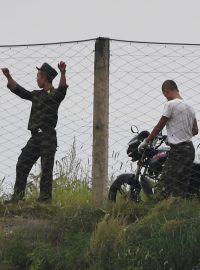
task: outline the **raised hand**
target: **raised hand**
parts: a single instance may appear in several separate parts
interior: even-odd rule
[[[58,62],[58,67],[61,73],[65,73],[66,71],[66,63],[62,61],[61,60],[59,64]]]
[[[10,77],[10,72],[8,68],[3,68],[1,69],[4,75],[8,78]]]
[[[16,82],[12,77],[8,68],[1,68],[2,71],[5,77],[7,78],[9,86],[12,88],[13,88],[18,84]]]

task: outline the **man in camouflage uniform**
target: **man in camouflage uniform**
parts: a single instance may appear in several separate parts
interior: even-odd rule
[[[162,91],[164,95],[168,101],[165,105],[162,117],[151,133],[148,138],[143,141],[140,145],[138,149],[140,151],[148,146],[148,145],[159,133],[166,125],[167,130],[168,142],[171,148],[169,154],[168,158],[164,166],[161,177],[161,181],[164,185],[165,193],[164,193],[167,197],[171,195],[174,196],[186,197],[187,195],[188,185],[190,177],[193,161],[194,161],[195,153],[194,147],[192,141],[192,137],[198,134],[198,129],[197,122],[194,111],[189,104],[184,101],[180,95],[178,88],[175,82],[171,80],[168,80],[163,83],[162,87]]]
[[[23,148],[18,160],[16,167],[16,180],[14,188],[14,193],[11,200],[8,202],[17,202],[24,198],[27,181],[27,178],[34,163],[41,157],[41,169],[42,169],[40,185],[40,195],[37,201],[44,202],[49,202],[52,198],[52,188],[54,159],[57,146],[57,140],[55,127],[58,119],[58,108],[65,97],[67,88],[65,72],[66,72],[66,64],[61,61],[58,65],[61,74],[59,86],[56,90],[52,85],[53,79],[58,75],[57,71],[48,64],[44,63],[41,68],[38,68],[37,79],[37,85],[43,90],[35,90],[31,92],[25,89],[15,82],[7,68],[3,68],[2,71],[8,81],[7,87],[15,94],[22,98],[32,102],[31,114],[30,115],[28,127],[31,133],[31,137],[24,148]]]

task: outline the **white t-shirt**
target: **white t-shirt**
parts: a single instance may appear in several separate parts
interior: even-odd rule
[[[192,130],[195,118],[195,112],[192,107],[183,100],[181,99],[173,99],[175,100],[171,100],[166,103],[164,108],[163,115],[169,119],[166,125],[168,140],[169,144],[177,144],[182,142],[191,141],[193,136],[192,134]]]

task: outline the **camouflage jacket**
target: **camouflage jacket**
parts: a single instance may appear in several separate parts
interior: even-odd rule
[[[44,130],[54,129],[56,127],[58,118],[58,109],[61,103],[65,97],[67,89],[67,86],[60,86],[56,89],[52,89],[51,91],[39,90],[29,91],[17,84],[17,86],[13,88],[11,88],[8,84],[7,86],[13,93],[22,98],[28,100],[32,102],[32,106],[28,125],[28,128],[31,132],[40,128]]]

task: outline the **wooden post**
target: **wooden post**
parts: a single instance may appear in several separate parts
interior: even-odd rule
[[[92,167],[92,196],[94,204],[98,206],[101,206],[107,196],[108,172],[108,154],[109,118],[109,72],[110,44],[109,39],[105,38],[97,38],[95,45],[95,54],[94,77],[94,90],[93,113],[93,151],[92,158],[93,156]]]

